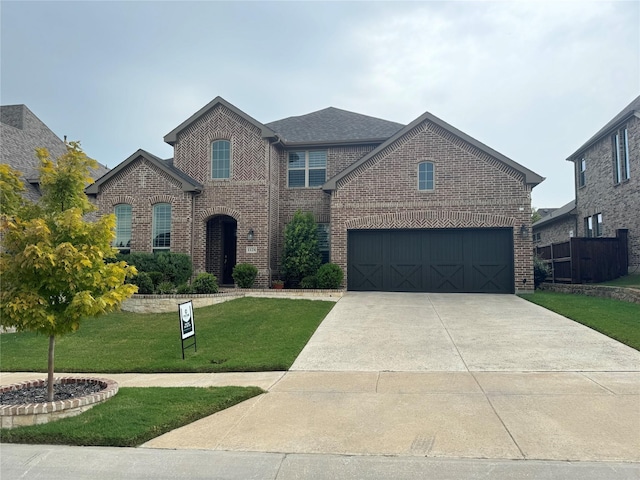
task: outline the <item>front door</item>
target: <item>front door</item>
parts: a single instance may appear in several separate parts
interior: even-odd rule
[[[223,259],[222,284],[233,284],[234,282],[232,275],[233,270],[236,264],[236,253],[237,233],[236,235],[237,223],[234,221],[224,221],[222,225]]]

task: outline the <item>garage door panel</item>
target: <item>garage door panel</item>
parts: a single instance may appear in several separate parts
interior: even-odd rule
[[[384,291],[513,293],[513,229],[486,228],[482,229],[396,230],[348,231],[348,290]]]

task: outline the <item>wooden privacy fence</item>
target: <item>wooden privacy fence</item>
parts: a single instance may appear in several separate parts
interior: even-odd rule
[[[628,229],[618,229],[614,238],[570,238],[568,242],[556,243],[541,247],[536,247],[535,252],[537,256],[550,266],[551,274],[551,282],[556,283],[597,283],[615,279],[628,273]]]

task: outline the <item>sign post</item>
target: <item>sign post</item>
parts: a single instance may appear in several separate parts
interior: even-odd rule
[[[179,304],[180,332],[181,330],[182,360],[186,359],[184,354],[185,348],[194,347],[194,351],[197,351],[195,331],[195,326],[192,301]],[[193,336],[193,343],[185,347],[185,340]]]

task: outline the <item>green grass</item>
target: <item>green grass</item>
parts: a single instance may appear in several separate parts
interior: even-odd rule
[[[521,297],[580,323],[621,342],[635,349],[640,351],[640,305],[606,298],[592,297],[583,295],[538,291],[533,294],[522,294]]]
[[[185,350],[185,361],[181,356],[179,317],[177,312],[162,314],[139,314],[120,312],[84,321],[77,332],[57,338],[55,353],[55,372],[119,373],[128,372],[207,372],[287,370],[334,304],[333,302],[246,297],[194,310],[197,345],[197,352],[192,348]],[[24,332],[0,335],[0,368],[4,371],[47,371],[47,337]]]
[[[133,447],[181,426],[224,409],[260,394],[262,390],[256,387],[165,388],[151,387],[149,388],[121,388],[117,395],[78,416],[64,419],[46,424],[0,430],[0,441],[8,443],[22,443]]]
[[[599,285],[615,286],[624,287],[629,287],[640,288],[640,274],[633,274],[624,276],[617,279],[601,283]]]

